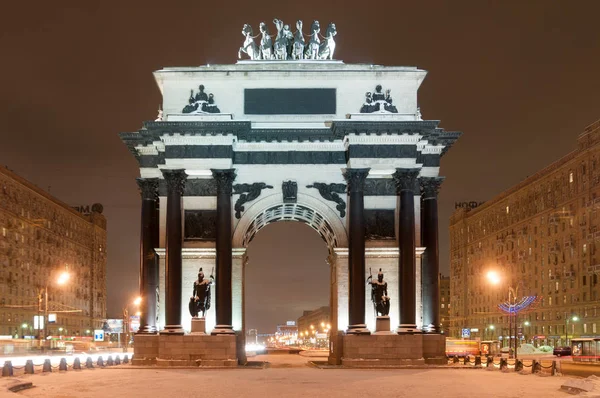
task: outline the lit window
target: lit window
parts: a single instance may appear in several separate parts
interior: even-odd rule
[[[569,177],[569,183],[572,183],[574,179],[573,174],[573,172],[570,172]]]
[[[506,213],[509,214],[509,206],[506,206]]]

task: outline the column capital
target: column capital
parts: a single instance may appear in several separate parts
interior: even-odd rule
[[[364,189],[364,184],[371,168],[348,168],[344,171],[343,175],[348,184],[348,192],[362,192]]]
[[[184,188],[187,177],[184,169],[163,169],[162,172],[163,175],[167,184],[167,188],[169,193],[174,192],[174,191],[179,193],[179,195],[183,195]]]
[[[415,194],[419,194],[419,188],[417,179],[420,169],[416,168],[410,169],[401,168],[397,168],[395,172],[392,175],[396,186],[398,194],[402,191],[410,191]]]
[[[232,184],[236,176],[235,169],[211,169],[212,174],[215,179],[217,183],[217,194],[225,194],[232,195]]]
[[[159,178],[136,178],[136,180],[142,199],[154,200],[158,200],[158,190]]]
[[[437,198],[438,193],[442,183],[445,179],[445,177],[420,177],[419,180],[421,194],[423,199]]]

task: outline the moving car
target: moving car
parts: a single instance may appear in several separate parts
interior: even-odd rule
[[[560,357],[561,356],[570,356],[571,354],[571,347],[569,346],[565,346],[561,347],[555,347],[553,351],[553,355]]]

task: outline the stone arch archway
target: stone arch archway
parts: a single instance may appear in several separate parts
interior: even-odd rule
[[[341,218],[326,204],[316,198],[309,195],[299,193],[297,203],[284,203],[280,194],[269,195],[256,202],[245,212],[235,228],[232,242],[234,248],[246,248],[258,231],[270,223],[281,221],[298,221],[307,224],[319,234],[327,244],[330,252],[335,248],[342,247],[347,247],[347,233]]]

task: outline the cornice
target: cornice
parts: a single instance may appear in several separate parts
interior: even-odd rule
[[[332,121],[332,130],[335,137],[343,137],[351,134],[358,135],[392,135],[407,134],[411,135],[415,134],[422,135],[434,131],[439,124],[439,121],[398,121],[394,122],[386,121],[363,121],[341,120]]]

